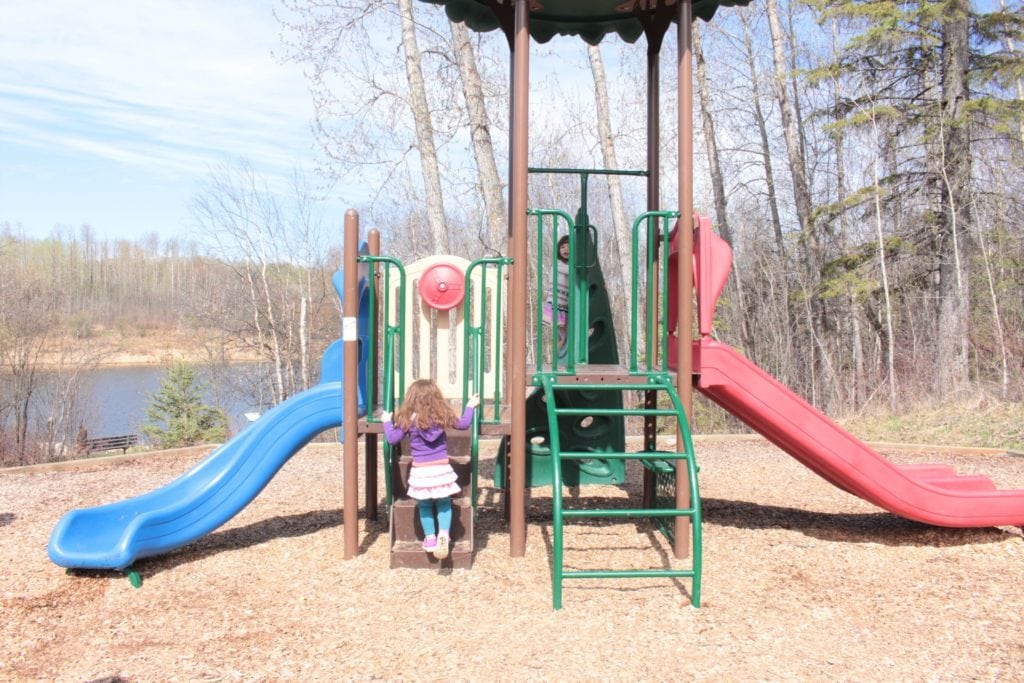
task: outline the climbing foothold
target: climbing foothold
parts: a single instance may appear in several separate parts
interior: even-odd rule
[[[429,267],[419,279],[418,287],[421,298],[432,308],[443,311],[450,310],[463,301],[465,287],[464,274],[460,269],[453,265],[445,263],[438,263]]]

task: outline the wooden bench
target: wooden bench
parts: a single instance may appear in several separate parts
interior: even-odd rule
[[[89,453],[120,449],[125,453],[129,447],[137,445],[139,440],[136,434],[123,435],[86,439],[77,445],[82,452]]]

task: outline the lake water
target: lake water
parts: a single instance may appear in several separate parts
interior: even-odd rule
[[[84,409],[84,423],[91,438],[125,434],[141,434],[141,427],[146,421],[145,411],[150,402],[150,397],[159,390],[167,370],[162,367],[116,367],[93,370],[87,373],[83,382],[83,395],[79,403]],[[211,405],[223,408],[228,414],[232,433],[236,433],[248,422],[244,413],[258,411],[257,407],[241,396],[233,398],[229,392],[218,391],[216,387],[211,387],[207,392],[206,400]],[[240,374],[250,370],[245,366],[240,366],[231,370]]]

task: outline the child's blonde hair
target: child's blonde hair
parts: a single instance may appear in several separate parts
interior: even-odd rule
[[[413,423],[412,417],[415,413],[415,425],[421,429],[439,425],[447,428],[452,427],[459,418],[448,401],[444,397],[439,387],[433,379],[420,379],[413,382],[406,391],[404,402],[394,415],[393,425],[407,431]]]

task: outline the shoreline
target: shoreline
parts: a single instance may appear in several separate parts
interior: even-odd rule
[[[158,359],[151,359],[138,357],[123,360],[101,361],[90,363],[91,368],[96,369],[128,368],[143,367],[155,367],[166,366],[173,362],[182,361],[196,365],[209,365],[209,359],[198,357],[177,356]],[[230,365],[235,365],[262,362],[262,359],[250,358],[232,358],[220,362]],[[62,367],[61,363],[45,362],[40,362],[36,365],[43,370]],[[76,364],[68,363],[64,367]]]
[[[213,342],[220,336],[204,329],[171,328],[139,330],[126,333],[119,328],[93,328],[85,337],[58,336],[48,340],[36,360],[36,365],[42,369],[77,366],[86,366],[99,368],[164,366],[179,361],[195,364],[210,364],[213,355],[230,364],[256,362],[263,360],[250,348],[227,348],[221,343]]]

